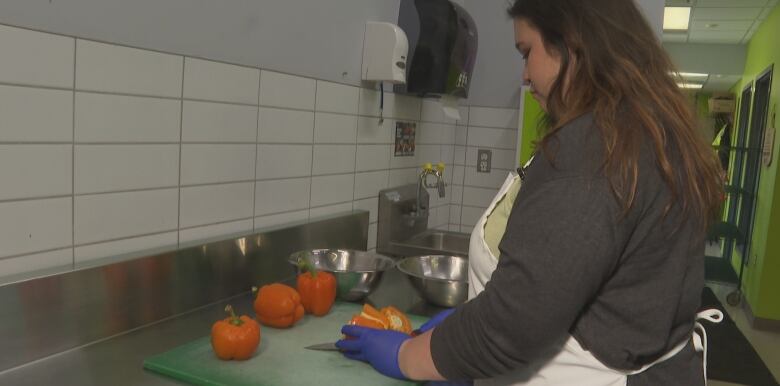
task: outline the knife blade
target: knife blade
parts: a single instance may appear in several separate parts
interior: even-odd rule
[[[317,344],[305,347],[305,349],[321,351],[340,351],[340,350],[337,346],[336,348],[335,342],[327,342],[329,343],[325,343]]]

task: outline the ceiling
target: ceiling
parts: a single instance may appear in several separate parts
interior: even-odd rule
[[[692,7],[690,25],[688,31],[680,32],[663,32],[663,42],[676,43],[736,44],[746,44],[774,7],[778,4],[778,0],[665,0],[666,6],[683,6]]]

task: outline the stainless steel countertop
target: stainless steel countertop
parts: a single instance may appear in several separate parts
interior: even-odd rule
[[[224,305],[229,302],[242,314],[253,315],[251,295],[247,293],[229,300],[221,301],[181,315],[85,346],[80,347],[11,369],[0,374],[0,385],[46,385],[50,384],[73,385],[181,385],[178,381],[144,370],[142,364],[144,358],[163,352],[208,334],[213,322],[224,317]],[[368,298],[368,302],[377,306],[393,305],[406,312],[421,315],[430,316],[443,309],[426,303],[419,297],[402,273],[393,268],[385,273],[376,291]]]

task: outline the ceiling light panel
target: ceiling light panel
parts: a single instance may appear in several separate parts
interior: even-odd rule
[[[664,17],[663,30],[675,30],[679,31],[688,29],[689,25],[691,9],[690,7],[665,7],[664,12]]]

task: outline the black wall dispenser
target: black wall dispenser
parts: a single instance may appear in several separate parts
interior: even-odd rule
[[[393,87],[395,92],[427,97],[448,96],[459,98],[467,98],[477,52],[477,30],[472,18],[461,6],[448,0],[401,0],[399,14],[398,26],[402,28],[408,37],[409,49],[407,64],[406,84],[398,84]]]

